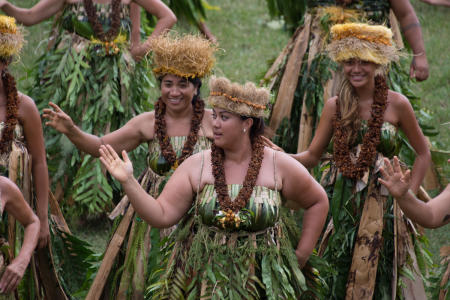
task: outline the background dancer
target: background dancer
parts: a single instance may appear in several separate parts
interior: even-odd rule
[[[208,41],[199,37],[188,35],[180,37],[167,35],[154,38],[152,58],[154,66],[153,70],[160,84],[161,96],[156,103],[155,110],[143,113],[133,118],[120,129],[100,137],[84,132],[55,104],[50,103],[52,109],[44,109],[43,117],[49,119],[46,124],[66,135],[77,148],[94,156],[99,156],[98,148],[103,144],[109,144],[117,151],[130,151],[142,144],[148,144],[148,166],[139,179],[142,186],[152,197],[157,197],[174,170],[187,158],[198,151],[210,148],[212,135],[212,111],[204,108],[204,103],[200,96],[201,79],[210,72],[215,62],[214,55],[216,48]],[[131,234],[127,237],[130,241],[128,246],[124,251],[127,257],[120,257],[117,262],[118,267],[125,265],[116,276],[111,275],[111,289],[118,295],[129,293],[136,295],[142,294],[146,280],[153,267],[147,268],[147,260],[152,257],[154,267],[159,256],[158,238],[153,234],[152,247],[149,241],[150,227],[137,217],[133,222]],[[127,204],[126,197],[119,206],[123,210]],[[114,278],[120,278],[120,283],[112,282]],[[151,246],[152,254],[148,254]]]
[[[411,105],[406,97],[387,88],[385,76],[388,64],[398,59],[398,53],[392,38],[392,32],[384,26],[374,26],[356,23],[341,24],[331,27],[332,41],[328,47],[331,59],[341,64],[343,75],[338,96],[330,99],[326,102],[316,133],[311,144],[306,151],[294,155],[294,157],[309,169],[318,164],[323,153],[332,139],[333,153],[332,160],[321,165],[324,170],[321,183],[329,193],[330,205],[330,222],[322,241],[320,252],[337,272],[336,276],[330,274],[329,282],[332,299],[356,299],[361,297],[377,299],[396,294],[398,283],[410,280],[398,274],[405,268],[417,271],[417,265],[398,258],[404,258],[406,254],[415,259],[413,240],[402,218],[385,219],[386,214],[400,215],[400,210],[376,180],[380,177],[379,169],[382,165],[384,156],[391,157],[396,154],[402,141],[399,137],[398,129],[402,130],[417,154],[413,168],[411,189],[417,192],[430,161],[430,154],[424,137],[417,122]],[[424,288],[419,276],[410,286],[414,286],[425,297]],[[406,298],[412,291],[402,287],[402,293]],[[370,254],[373,259],[367,260],[363,258]],[[394,237],[394,226],[397,233]]]
[[[147,70],[147,61],[143,58],[150,50],[153,38],[162,33],[174,25],[176,18],[167,6],[159,0],[149,0],[125,1],[117,0],[93,2],[93,0],[77,1],[53,0],[42,0],[29,9],[19,8],[6,1],[0,2],[1,9],[27,26],[37,24],[55,15],[54,27],[49,37],[47,50],[38,60],[32,69],[31,77],[35,80],[27,92],[36,102],[40,110],[47,107],[50,100],[69,113],[76,124],[89,133],[96,134],[114,131],[122,126],[133,117],[152,108],[152,104],[148,102],[150,88],[154,85]],[[52,183],[56,184],[55,196],[60,201],[65,199],[67,203],[74,203],[77,215],[90,216],[98,216],[106,209],[112,207],[111,197],[115,186],[103,176],[99,162],[88,155],[79,155],[78,151],[70,143],[52,130],[44,129],[50,170],[52,170]],[[144,8],[158,19],[151,35],[141,42],[140,27],[140,7]],[[144,161],[146,149],[140,148],[135,153],[135,158]]]

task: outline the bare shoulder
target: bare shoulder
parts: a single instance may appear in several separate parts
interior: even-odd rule
[[[274,155],[276,161],[276,165],[277,171],[281,172],[281,174],[292,174],[293,171],[298,171],[302,172],[305,171],[307,172],[303,165],[295,159],[289,154],[279,151],[277,151],[267,147],[265,147],[265,153],[270,156]]]
[[[389,104],[393,106],[396,110],[401,109],[412,107],[407,97],[400,93],[390,90],[388,92],[388,100]]]
[[[149,111],[151,112],[145,112],[138,115],[129,120],[125,126],[129,129],[132,129],[140,133],[140,134],[145,140],[149,140],[153,139],[154,131],[155,115],[154,111]]]
[[[11,194],[11,192],[18,190],[18,189],[14,182],[9,179],[9,178],[2,176],[0,176],[0,192],[3,193],[3,197],[7,196],[7,195]]]
[[[20,92],[18,92],[19,104],[19,116],[25,117],[29,117],[29,114],[32,113],[36,115],[39,115],[39,113],[36,105],[33,99],[27,95],[24,94]]]
[[[205,165],[206,163],[210,161],[211,155],[211,150],[209,149],[207,150],[201,151],[188,157],[180,166],[180,168],[182,167],[190,173],[193,172],[197,172],[200,168],[200,167]]]
[[[338,96],[335,96],[330,98],[325,102],[324,107],[322,112],[322,116],[326,115],[333,116],[335,115],[337,106]]]

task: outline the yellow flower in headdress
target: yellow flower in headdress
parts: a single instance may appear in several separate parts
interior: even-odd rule
[[[210,73],[215,63],[214,52],[218,49],[211,42],[198,36],[190,35],[179,36],[172,34],[167,34],[156,37],[152,41],[152,59],[154,67],[153,71],[157,77],[166,74],[173,74],[181,77],[190,78],[201,78]]]
[[[385,26],[381,25],[372,25],[360,23],[346,23],[344,24],[338,24],[331,27],[331,34],[332,40],[327,49],[330,56],[335,62],[341,62],[355,58],[365,61],[369,61],[379,65],[387,66],[390,62],[399,60],[399,52],[392,39],[393,35],[391,30]]]
[[[6,16],[0,16],[0,58],[7,59],[19,53],[24,43],[23,35],[20,29],[16,24],[16,22],[14,18]]]

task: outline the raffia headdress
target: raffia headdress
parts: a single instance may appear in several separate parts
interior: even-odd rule
[[[397,61],[399,57],[399,52],[394,43],[392,37],[393,35],[390,29],[382,25],[371,25],[360,23],[347,23],[345,24],[338,24],[331,27],[331,34],[332,40],[327,49],[330,56],[335,62],[341,62],[355,58],[365,61],[372,62],[379,65],[386,66],[393,61]]]
[[[8,59],[13,56],[19,53],[24,43],[23,35],[20,29],[16,24],[16,22],[14,18],[2,15],[4,16],[0,16],[0,58],[4,59]]]
[[[226,77],[212,77],[209,84],[210,88],[210,95],[208,99],[212,107],[221,108],[240,115],[252,117],[264,117],[266,107],[269,101],[270,95],[268,90],[264,88],[257,88],[254,83],[248,82],[243,85],[236,83],[231,83]]]
[[[210,73],[215,62],[214,53],[217,49],[212,43],[205,39],[198,36],[190,35],[179,36],[174,34],[169,33],[161,35],[152,40],[152,58],[154,67],[153,71],[157,77],[166,74],[173,74],[181,77],[190,78],[201,78]]]

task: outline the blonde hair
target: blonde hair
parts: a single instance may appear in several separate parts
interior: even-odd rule
[[[359,116],[359,102],[355,92],[354,88],[349,81],[344,75],[339,85],[338,96],[338,103],[340,111],[341,117],[342,126],[351,133],[348,136],[349,138],[347,142],[350,144],[354,142],[361,124],[361,120]]]

